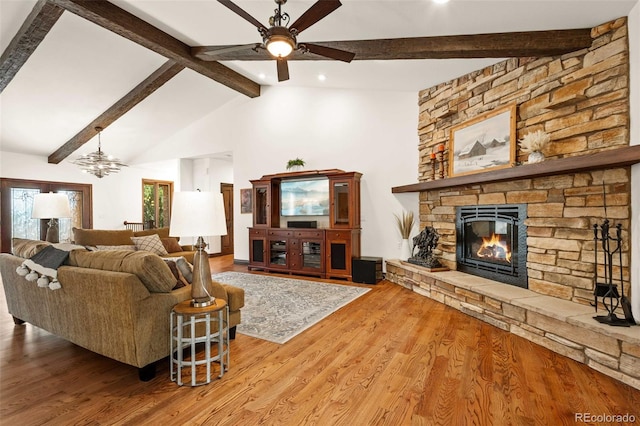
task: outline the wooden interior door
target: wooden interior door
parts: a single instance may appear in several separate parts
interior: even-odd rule
[[[233,254],[234,250],[234,241],[233,230],[234,226],[233,215],[233,184],[221,183],[221,192],[223,196],[225,211],[227,235],[221,237],[221,255]]]

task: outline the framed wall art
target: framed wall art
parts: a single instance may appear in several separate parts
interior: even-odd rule
[[[241,212],[242,214],[247,213],[252,213],[252,190],[253,189],[250,188],[246,189],[240,189],[241,201],[240,208],[241,206]]]
[[[512,167],[515,163],[516,157],[516,104],[511,104],[478,116],[468,121],[451,128],[449,154],[449,177],[464,175],[502,168]]]

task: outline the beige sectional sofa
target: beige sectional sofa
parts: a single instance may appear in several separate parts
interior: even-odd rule
[[[84,249],[71,250],[64,265],[57,268],[57,278],[62,288],[55,290],[40,286],[18,274],[17,270],[25,260],[47,246],[46,242],[14,239],[14,254],[0,254],[0,272],[8,309],[17,325],[27,322],[89,350],[139,368],[140,380],[150,380],[155,374],[155,362],[170,355],[170,331],[169,318],[173,305],[190,298],[190,285],[180,287],[175,276],[165,261],[156,254],[143,251],[88,251]],[[244,304],[244,291],[240,288],[213,282],[210,291],[215,297],[227,300],[230,311],[229,322],[231,338],[235,337],[235,326],[241,322],[240,311]]]

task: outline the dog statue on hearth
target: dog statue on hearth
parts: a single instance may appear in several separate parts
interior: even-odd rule
[[[438,232],[432,226],[426,226],[425,229],[413,238],[414,252],[416,247],[418,248],[418,253],[409,258],[407,262],[429,268],[438,268],[442,267],[441,263],[435,256],[433,252],[437,245],[438,244],[439,236]]]

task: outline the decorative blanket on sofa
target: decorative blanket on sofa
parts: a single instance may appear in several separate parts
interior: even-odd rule
[[[22,263],[16,270],[19,275],[23,276],[29,281],[37,281],[38,287],[48,287],[52,290],[56,290],[62,287],[57,279],[57,269],[68,259],[70,250],[76,247],[65,247],[65,245],[60,245],[56,247],[52,245],[46,247]]]

